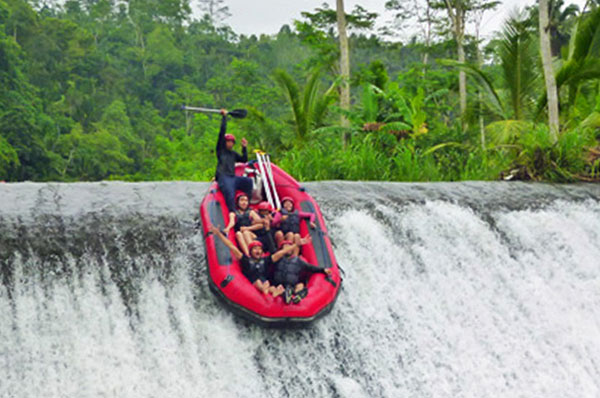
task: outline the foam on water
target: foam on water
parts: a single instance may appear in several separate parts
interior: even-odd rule
[[[197,205],[207,185],[187,183],[143,184],[104,183],[63,185],[25,184],[0,188],[12,203],[0,212],[0,262],[1,268],[0,301],[0,397],[213,397],[284,396],[389,397],[592,397],[600,396],[600,206],[597,187],[559,187],[517,185],[524,194],[520,204],[514,201],[514,185],[455,184],[449,192],[448,185],[398,184],[367,185],[372,194],[357,183],[314,184],[310,186],[323,207],[336,247],[336,255],[345,272],[344,287],[333,311],[310,328],[301,330],[266,330],[236,318],[220,306],[207,287],[201,235],[195,226]],[[503,206],[500,195],[512,196],[511,206]]]

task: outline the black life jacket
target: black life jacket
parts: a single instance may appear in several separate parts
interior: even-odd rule
[[[268,274],[269,269],[268,265],[268,257],[262,257],[259,261],[249,256],[246,265],[243,270],[244,275],[252,282],[260,278],[266,278]]]
[[[300,220],[299,213],[298,211],[294,211],[290,213],[286,212],[282,212],[283,216],[287,215],[287,218],[282,220],[280,224],[280,229],[285,233],[289,232],[298,233],[300,232],[300,228],[299,224]]]
[[[301,278],[301,274],[304,268],[303,262],[298,256],[292,257],[288,257],[284,257],[277,263],[273,277],[276,284],[290,285],[294,285],[300,282]]]
[[[236,232],[239,231],[242,226],[246,227],[251,226],[252,222],[251,218],[250,217],[250,211],[249,209],[245,210],[247,211],[241,212],[239,210],[235,212],[236,218],[234,229]]]

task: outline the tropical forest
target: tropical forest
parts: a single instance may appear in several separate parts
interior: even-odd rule
[[[172,180],[210,181],[214,176],[216,161],[215,149],[221,118],[219,114],[185,111],[182,106],[248,110],[246,118],[228,120],[228,132],[247,139],[250,154],[257,149],[270,153],[272,161],[300,180],[456,181],[461,180],[521,180],[563,182],[600,181],[600,0],[589,0],[582,6],[559,0],[543,0],[511,11],[490,39],[480,35],[487,14],[505,6],[498,0],[388,0],[384,7],[396,17],[388,21],[366,7],[345,8],[342,0],[331,6],[326,3],[295,16],[275,34],[239,35],[229,25],[227,0],[79,0],[55,1],[0,0],[0,180],[7,182],[25,181]]]

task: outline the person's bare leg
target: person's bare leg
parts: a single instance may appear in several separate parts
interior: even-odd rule
[[[249,231],[244,231],[243,234],[246,244],[247,245],[249,245],[252,241],[256,240],[256,236],[253,232]]]
[[[259,279],[252,284],[256,287],[256,288],[264,294],[267,294],[268,292],[268,287],[265,287],[265,284]]]
[[[293,256],[297,256],[299,255],[301,246],[303,245],[302,240],[300,234],[295,234],[290,232],[288,235],[291,235],[290,241],[294,242],[296,244],[296,248],[293,250],[292,254]]]
[[[235,234],[238,245],[243,253],[248,257],[250,256],[247,243],[246,242],[245,238],[242,232],[239,231]]]
[[[279,231],[276,231],[275,236],[276,247],[279,247],[280,242],[284,240],[284,235],[282,231],[281,230],[277,230]]]

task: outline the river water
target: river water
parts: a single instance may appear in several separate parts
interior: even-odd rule
[[[554,185],[494,182],[421,184],[334,182],[305,184],[321,206],[335,245],[336,256],[345,273],[344,286],[332,313],[303,330],[268,330],[236,318],[220,305],[208,288],[202,239],[198,223],[198,206],[209,184],[184,182],[143,183],[106,182],[66,184],[21,183],[0,185],[0,397],[158,397],[600,397],[600,185]]]

